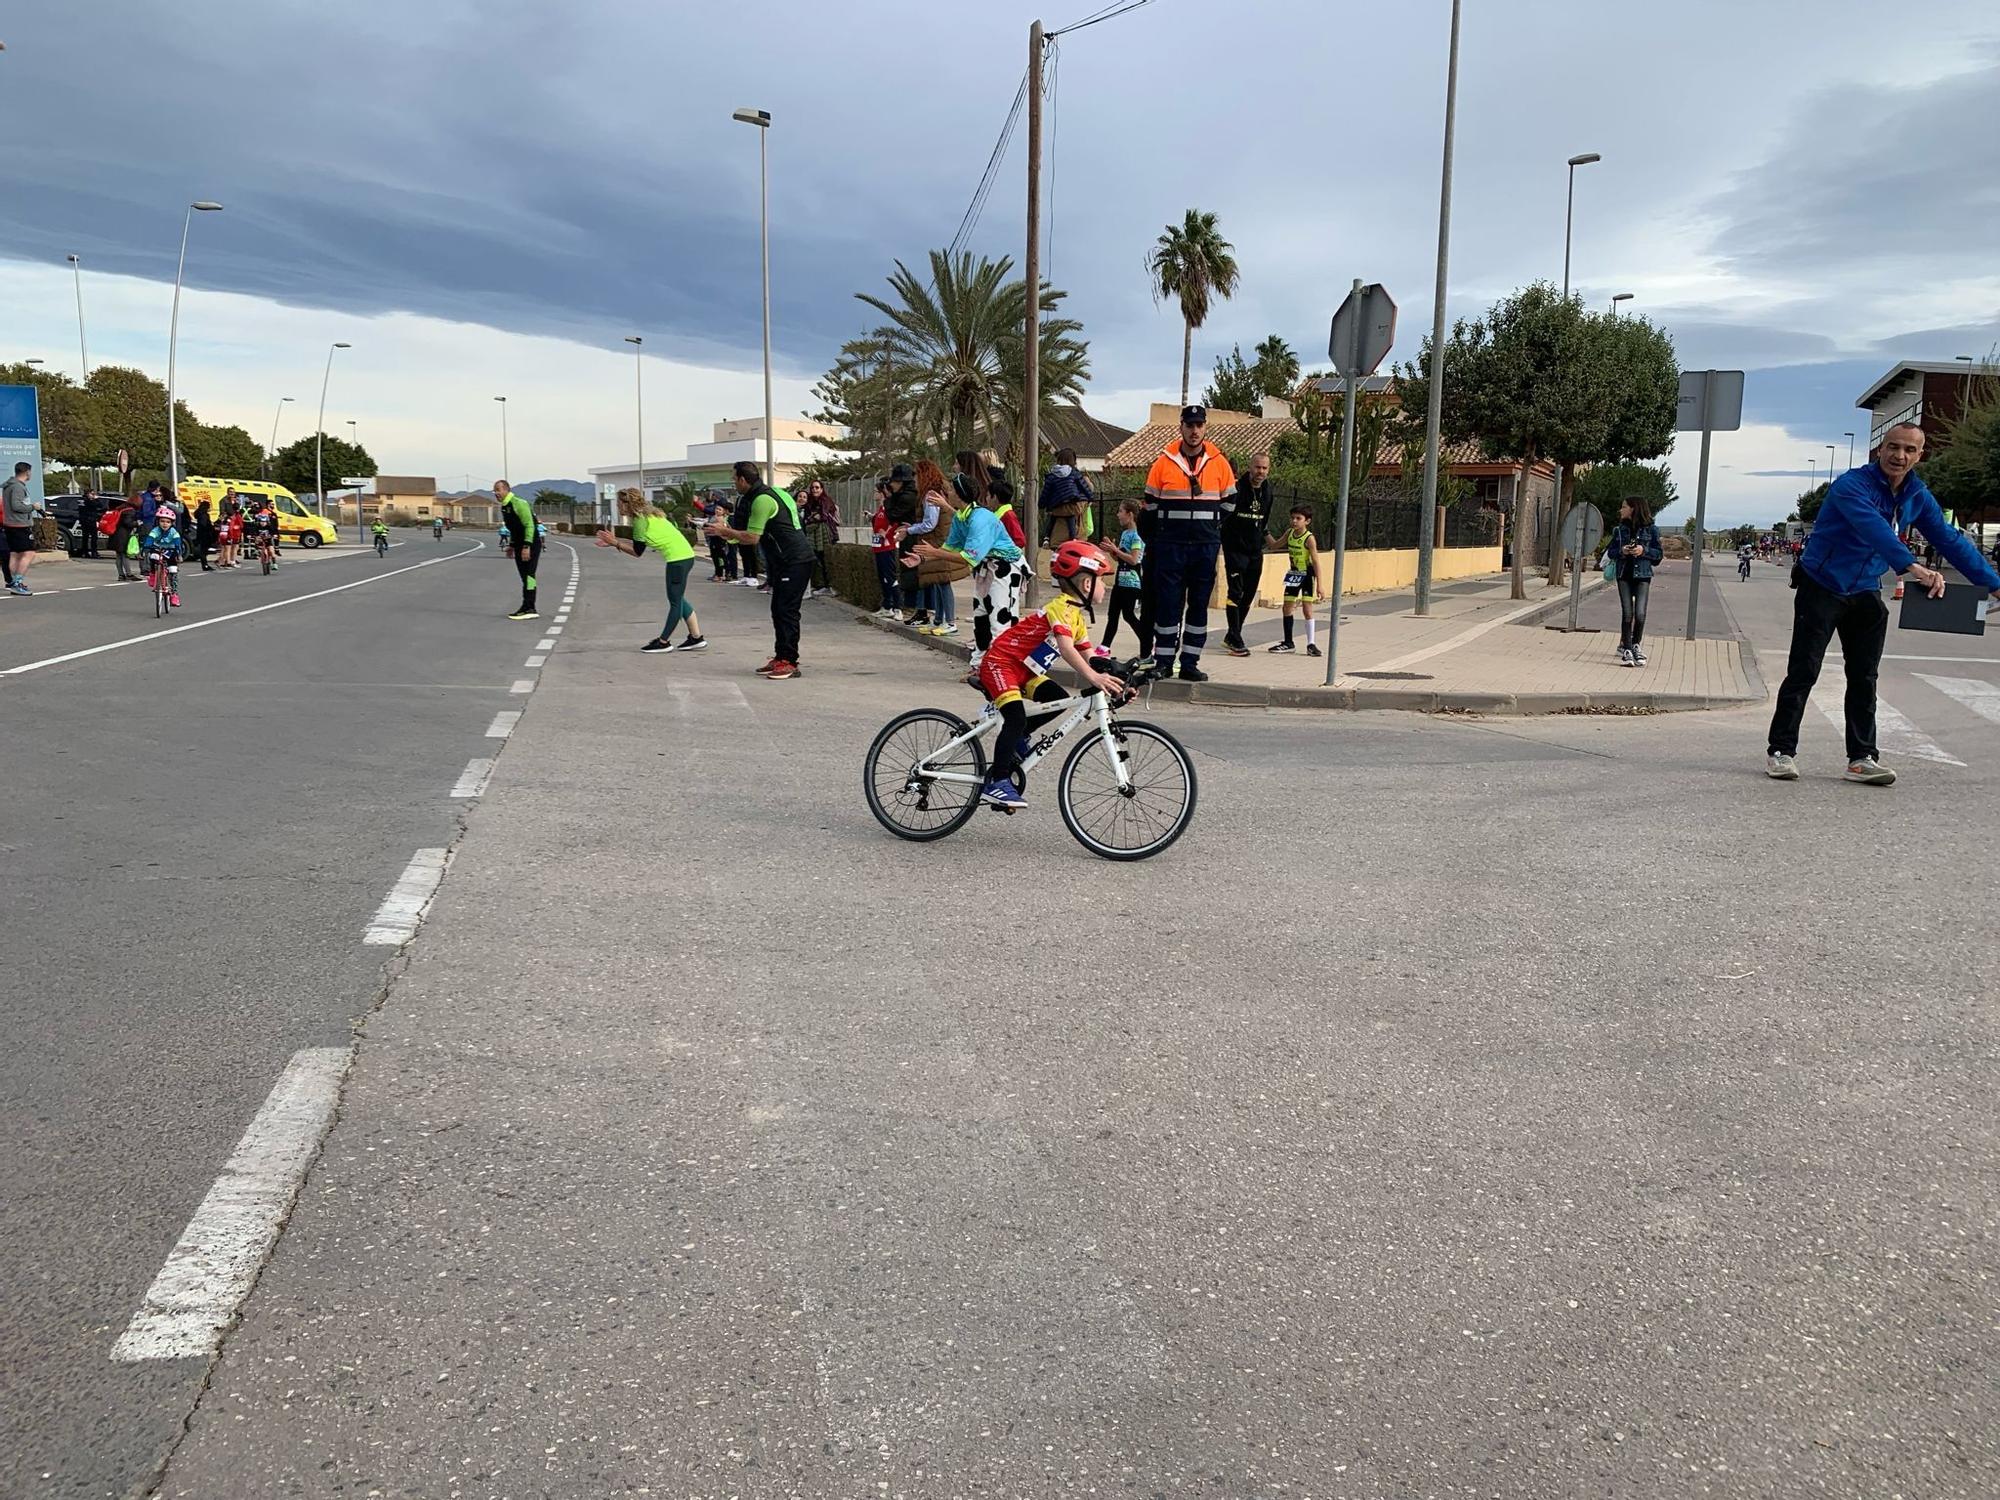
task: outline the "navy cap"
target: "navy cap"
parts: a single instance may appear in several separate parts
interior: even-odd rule
[[[1204,405],[1196,404],[1191,404],[1184,407],[1181,413],[1180,420],[1183,424],[1205,425],[1208,419],[1208,414]]]

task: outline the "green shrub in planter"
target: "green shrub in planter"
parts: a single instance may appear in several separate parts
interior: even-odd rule
[[[872,612],[882,607],[883,602],[871,547],[863,544],[837,543],[830,556],[829,571],[834,590],[843,600]]]

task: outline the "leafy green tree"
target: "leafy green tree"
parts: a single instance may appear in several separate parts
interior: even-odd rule
[[[1643,496],[1655,518],[1678,498],[1676,486],[1666,465],[1648,465],[1635,462],[1618,462],[1593,465],[1579,477],[1571,493],[1576,502],[1593,504],[1603,515],[1607,531],[1617,523],[1620,503],[1632,495]]]
[[[1799,521],[1809,524],[1814,521],[1824,502],[1829,486],[1826,482],[1822,482],[1801,494],[1798,500],[1795,515]]]
[[[179,428],[179,437],[182,460],[188,473],[223,478],[253,478],[258,474],[264,457],[262,447],[241,426],[211,427],[197,421]]]
[[[1670,445],[1678,382],[1670,341],[1639,318],[1614,320],[1585,312],[1577,298],[1564,299],[1553,287],[1540,281],[1495,304],[1479,321],[1457,323],[1443,351],[1444,391],[1442,433],[1447,442],[1475,440],[1489,459],[1519,460],[1525,467],[1546,459],[1565,465],[1655,457]],[[1433,354],[1426,339],[1416,362],[1397,368],[1404,408],[1413,418],[1426,407]],[[1513,596],[1525,599],[1525,548],[1513,548]],[[1518,505],[1513,530],[1517,542],[1525,533]]]
[[[1944,423],[1935,452],[1924,459],[1922,475],[1942,505],[1962,521],[2000,518],[2000,378],[1989,366],[1977,379],[1963,414]]]
[[[1252,367],[1259,395],[1277,397],[1290,397],[1299,384],[1301,366],[1296,353],[1280,335],[1272,334],[1260,342],[1254,351],[1255,359]]]
[[[1254,412],[1257,408],[1260,388],[1255,369],[1244,362],[1239,345],[1233,345],[1230,354],[1215,360],[1213,378],[1201,396],[1205,406],[1226,411]]]
[[[1158,239],[1146,262],[1155,302],[1170,296],[1178,303],[1184,323],[1184,341],[1180,388],[1182,405],[1188,402],[1192,332],[1205,323],[1213,300],[1233,297],[1240,277],[1231,244],[1220,236],[1215,214],[1190,208],[1179,226],[1169,225]]]
[[[1024,432],[1027,287],[1024,279],[1008,279],[1014,263],[931,251],[928,283],[897,261],[888,298],[860,292],[857,297],[888,320],[865,336],[851,369],[837,364],[829,394],[868,405],[876,421],[883,421],[881,408],[891,404],[902,409],[901,427],[950,449],[996,445],[1002,432]],[[1090,368],[1079,322],[1057,315],[1067,294],[1044,285],[1041,289],[1038,343],[1040,427],[1045,433],[1057,408],[1079,400]]]
[[[271,458],[272,480],[300,495],[312,494],[315,483],[315,435],[308,434],[279,449]],[[321,467],[329,490],[337,487],[344,476],[374,476],[378,472],[375,462],[364,447],[327,434],[324,439]]]

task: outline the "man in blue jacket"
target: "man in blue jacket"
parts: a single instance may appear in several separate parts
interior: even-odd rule
[[[1880,575],[1891,570],[1941,598],[1945,589],[1945,575],[1918,562],[1900,539],[1912,526],[1965,578],[2000,596],[2000,577],[1965,536],[1945,520],[1937,502],[1914,469],[1924,450],[1924,433],[1916,424],[1898,424],[1885,431],[1873,462],[1845,473],[1829,487],[1809,540],[1794,569],[1794,628],[1787,673],[1778,697],[1768,739],[1767,774],[1775,780],[1797,780],[1796,754],[1802,718],[1830,639],[1839,634],[1846,669],[1845,720],[1849,782],[1887,786],[1896,780],[1896,772],[1879,764],[1876,742],[1876,682],[1890,614],[1880,595]]]

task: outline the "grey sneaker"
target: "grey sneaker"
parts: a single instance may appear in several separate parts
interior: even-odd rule
[[[1635,645],[1630,652],[1634,666],[1643,666],[1648,661],[1643,648]]]
[[[1796,781],[1799,777],[1799,773],[1794,755],[1773,751],[1767,754],[1767,776],[1774,780]]]
[[[1860,784],[1886,786],[1894,784],[1898,776],[1894,770],[1881,765],[1876,759],[1871,757],[1851,762],[1844,773],[1844,779]]]
[[[1618,659],[1621,665],[1628,666],[1635,665],[1633,649],[1622,645],[1618,650]]]

